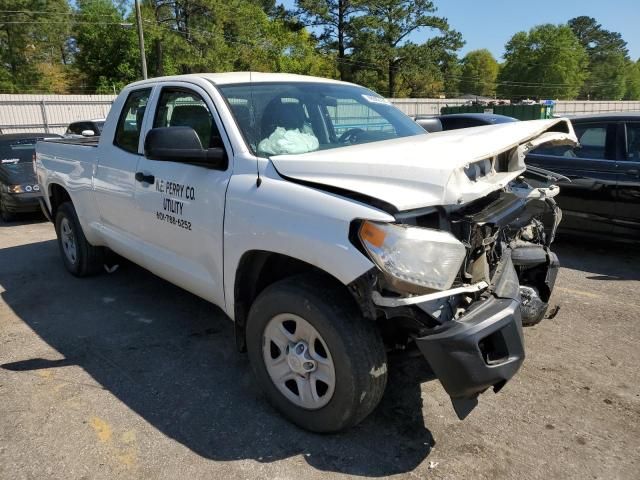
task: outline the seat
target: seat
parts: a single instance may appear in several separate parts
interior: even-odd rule
[[[268,138],[274,132],[277,127],[282,127],[288,130],[298,129],[302,131],[304,127],[306,116],[302,104],[298,103],[283,103],[279,97],[270,102],[266,109],[262,119],[261,126],[262,138]]]
[[[195,130],[204,148],[209,148],[211,141],[212,119],[210,114],[206,107],[202,105],[178,105],[173,108],[169,126],[190,126]]]

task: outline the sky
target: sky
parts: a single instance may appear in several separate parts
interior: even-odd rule
[[[504,46],[514,33],[525,30],[542,23],[564,23],[571,18],[583,15],[594,17],[605,29],[619,32],[627,43],[631,58],[637,61],[640,57],[640,0],[536,0],[532,1],[514,0],[509,1],[491,0],[433,0],[438,10],[435,14],[447,18],[451,27],[461,33],[466,43],[459,53],[461,57],[471,50],[486,48],[501,62]],[[418,44],[428,38],[428,32],[420,32],[410,38]],[[279,1],[289,8],[293,6],[294,0]]]

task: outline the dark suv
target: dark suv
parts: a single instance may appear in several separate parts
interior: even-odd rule
[[[558,202],[563,211],[562,230],[583,232],[599,235],[613,235],[619,238],[640,240],[640,113],[611,113],[572,117],[571,121],[580,143],[578,147],[549,146],[537,148],[526,157],[526,164],[543,168],[568,177],[572,182],[562,181],[558,182],[561,188]]]
[[[6,222],[13,219],[15,213],[40,211],[39,197],[40,191],[34,171],[32,160],[35,150],[36,141],[46,138],[56,138],[61,136],[54,134],[40,133],[0,134],[0,217]]]

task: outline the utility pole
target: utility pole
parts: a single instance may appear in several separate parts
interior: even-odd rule
[[[144,43],[144,39],[142,23],[141,12],[140,7],[139,0],[135,0],[136,19],[137,23],[138,36],[140,53],[143,78],[147,80],[147,69],[145,52]]]

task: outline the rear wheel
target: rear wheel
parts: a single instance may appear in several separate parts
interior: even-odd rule
[[[304,275],[280,281],[270,286],[259,295],[250,310],[247,325],[247,348],[251,364],[258,382],[271,402],[285,417],[305,429],[317,432],[334,432],[353,426],[370,414],[380,401],[386,384],[387,374],[386,354],[376,326],[362,317],[347,292],[317,275]]]
[[[58,207],[55,219],[55,227],[59,246],[63,261],[68,271],[74,275],[80,277],[91,275],[100,272],[103,267],[104,249],[101,247],[96,247],[90,244],[85,237],[81,227],[74,207],[71,202],[66,202]]]

